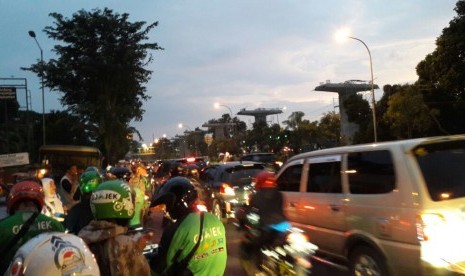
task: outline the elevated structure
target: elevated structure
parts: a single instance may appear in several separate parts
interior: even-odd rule
[[[213,128],[214,130],[214,137],[217,138],[221,138],[225,137],[225,130],[228,130],[228,132],[226,133],[230,134],[229,127],[233,126],[236,124],[234,123],[205,123],[201,126],[204,127]]]
[[[284,113],[283,112],[281,108],[257,108],[253,110],[247,110],[243,108],[236,114],[239,115],[254,116],[255,120],[255,122],[262,121],[262,122],[266,122],[266,116],[271,115]]]
[[[342,83],[332,83],[328,80],[326,83],[322,83],[314,89],[315,91],[328,92],[333,92],[338,93],[339,105],[341,128],[341,137],[345,138],[349,144],[352,144],[354,134],[359,130],[359,126],[353,122],[349,122],[347,113],[344,104],[345,100],[349,98],[350,96],[359,92],[367,91],[371,91],[371,83],[369,82],[358,80],[349,80]],[[378,85],[374,84],[374,89],[379,89]]]

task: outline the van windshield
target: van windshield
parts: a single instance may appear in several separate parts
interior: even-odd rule
[[[465,197],[465,141],[461,140],[459,141],[453,141],[429,144],[418,147],[413,151],[423,174],[428,190],[432,200],[437,201],[452,199],[456,198]]]

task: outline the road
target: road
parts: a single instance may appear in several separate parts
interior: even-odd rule
[[[230,223],[225,224],[226,229],[226,233],[228,253],[227,267],[226,268],[225,275],[230,275],[239,276],[246,275],[240,264],[238,256],[238,251],[240,239],[240,232],[236,230],[234,225]],[[158,210],[154,210],[151,214],[150,220],[147,221],[146,227],[154,228],[154,233],[153,242],[157,243],[160,239],[162,234],[161,223],[162,216],[162,212]],[[316,275],[341,276],[347,275],[347,272],[324,265],[320,263],[313,262],[314,268],[312,275]],[[5,204],[3,202],[0,202],[0,219],[7,216]]]
[[[239,254],[240,232],[236,230],[235,226],[231,223],[225,223],[228,255],[227,265],[225,275],[230,275],[239,276],[246,275],[240,264],[239,257],[238,259]],[[343,276],[348,275],[347,271],[341,270],[336,268],[330,267],[321,263],[313,262],[314,268],[311,275],[334,276]],[[161,227],[162,211],[153,211],[151,215],[151,219],[146,226],[155,229],[155,233],[153,241],[155,242],[159,241],[162,232]]]

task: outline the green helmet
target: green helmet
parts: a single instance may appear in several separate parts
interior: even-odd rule
[[[87,194],[93,192],[102,181],[102,177],[101,176],[98,172],[94,171],[87,171],[83,173],[82,173],[80,177],[79,178],[79,187],[81,191],[82,194]]]
[[[90,201],[90,207],[96,220],[115,219],[131,219],[134,214],[134,206],[130,186],[124,181],[118,179],[116,180],[111,180],[101,183],[92,194]]]

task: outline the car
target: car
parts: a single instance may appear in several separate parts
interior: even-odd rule
[[[277,174],[277,187],[284,195],[284,213],[292,224],[306,231],[312,242],[318,246],[320,255],[348,264],[351,275],[444,275],[451,272],[461,274],[465,272],[465,253],[463,255],[465,226],[465,135],[454,135],[356,145],[319,150],[300,154],[290,158]]]
[[[261,152],[256,152],[252,153],[246,154],[240,157],[240,161],[250,161],[263,163],[267,165],[271,170],[278,171],[284,162],[279,161],[276,154],[275,153]]]
[[[158,186],[167,181],[173,174],[178,175],[182,175],[187,176],[188,170],[191,166],[195,166],[199,170],[205,168],[208,164],[207,158],[203,157],[185,157],[187,158],[182,158],[161,160],[157,162],[157,169],[154,175],[154,180],[157,186]]]
[[[256,174],[266,169],[266,164],[247,161],[242,162],[238,161],[232,161],[223,163],[211,164],[205,168],[200,172],[199,179],[200,185],[202,189],[199,193],[199,199],[206,205],[207,209],[223,221],[226,221],[230,218],[234,218],[235,209],[240,207],[248,203],[249,195],[253,190],[253,179]]]

